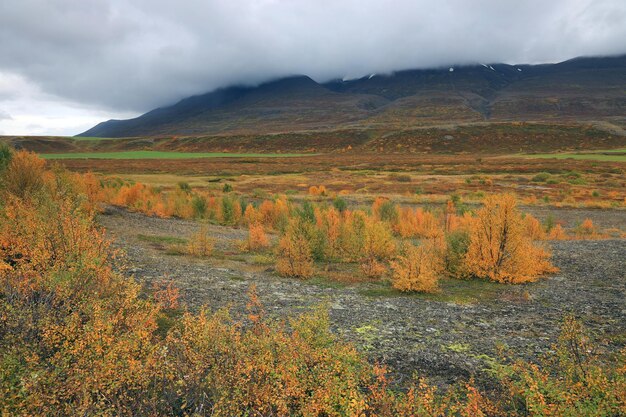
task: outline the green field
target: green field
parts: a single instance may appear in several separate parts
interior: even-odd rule
[[[185,159],[208,158],[218,158],[227,157],[231,158],[254,157],[294,157],[308,155],[312,154],[283,153],[285,154],[270,153],[265,154],[257,153],[209,153],[177,152],[155,151],[124,151],[120,152],[96,152],[40,154],[41,157],[45,159],[142,159]]]

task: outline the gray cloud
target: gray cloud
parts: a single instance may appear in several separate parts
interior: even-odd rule
[[[7,112],[4,111],[0,109],[0,121],[5,120],[12,120],[12,116]]]
[[[538,63],[558,61],[582,55],[626,54],[626,3],[622,0],[474,0],[291,0],[190,0],[182,2],[167,0],[7,0],[0,3],[0,73],[16,74],[34,84],[45,93],[88,106],[126,111],[144,111],[189,95],[236,83],[252,84],[289,74],[306,74],[319,81],[340,77],[354,77],[403,69],[480,62]]]

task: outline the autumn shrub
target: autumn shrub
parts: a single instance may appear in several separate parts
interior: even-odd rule
[[[288,225],[291,212],[290,206],[286,199],[282,197],[273,201],[271,200],[264,200],[259,206],[258,211],[259,221],[265,226],[275,230],[284,231]]]
[[[396,250],[396,244],[390,229],[388,223],[368,217],[365,220],[362,238],[361,257],[361,269],[368,277],[379,277],[385,274],[388,262],[394,257]]]
[[[325,210],[317,209],[315,212],[316,230],[319,234],[318,240],[322,241],[320,250],[321,252],[322,258],[330,262],[338,260],[341,252],[341,243],[340,239],[342,218],[340,212],[333,207]]]
[[[401,291],[410,291],[432,293],[439,291],[438,285],[439,275],[443,272],[444,266],[443,254],[440,246],[433,240],[425,240],[418,246],[410,244],[405,244],[400,255],[395,260],[391,262],[391,267],[393,271],[392,280],[392,286]]]
[[[184,219],[191,219],[194,215],[194,209],[192,205],[192,196],[187,192],[180,189],[166,194],[166,203],[168,211],[172,217],[176,217]]]
[[[367,216],[361,211],[352,211],[346,210],[342,215],[341,221],[339,225],[339,238],[340,257],[346,261],[355,262],[360,261],[360,255],[363,251],[364,242],[363,237],[365,233],[365,223]]]
[[[21,198],[32,194],[40,190],[44,184],[44,175],[46,163],[34,153],[22,150],[13,153],[3,174],[3,187],[7,193],[14,195]],[[5,159],[3,163],[7,163]]]
[[[526,230],[523,219],[516,206],[515,196],[505,194],[486,197],[482,208],[478,210],[470,228],[468,250],[464,258],[463,267],[464,271],[471,276],[488,279],[499,282],[514,283],[521,283],[536,280],[540,275],[556,270],[549,262],[550,255],[544,248],[533,243]]]
[[[285,233],[279,241],[278,247],[276,269],[280,275],[292,277],[307,278],[313,275],[313,261],[310,243],[308,237],[310,234],[309,229],[311,225],[299,218],[294,218],[289,224]]]
[[[607,365],[598,353],[594,344],[580,322],[571,316],[566,315],[558,341],[552,348],[554,354],[546,357],[538,363],[534,363],[518,360],[509,365],[497,367],[497,375],[505,389],[501,399],[501,405],[510,415],[519,416],[613,416],[626,415],[626,358],[626,349],[617,354],[617,362]]]
[[[552,227],[547,235],[547,239],[550,240],[564,240],[568,239],[568,236],[565,230],[560,224],[557,224],[553,227]]]
[[[109,262],[111,252],[101,230],[96,227],[89,211],[85,210],[82,197],[75,194],[76,186],[71,180],[71,175],[60,175],[43,183],[37,193],[25,198],[13,194],[6,189],[1,191],[5,204],[0,214],[0,396],[0,410],[3,415],[118,415],[147,414],[153,407],[153,399],[145,393],[149,388],[156,358],[152,340],[159,308],[150,302],[139,297],[139,286],[112,272]]]
[[[440,236],[444,233],[439,220],[432,212],[423,210],[422,208],[413,209],[409,207],[406,207],[397,209],[397,215],[393,224],[394,231],[404,238],[412,237],[416,237],[432,239]]]
[[[243,219],[244,224],[248,225],[257,223],[261,223],[262,219],[258,211],[255,206],[251,203],[249,203],[244,210]]]
[[[254,223],[249,225],[248,237],[245,243],[245,249],[251,251],[255,251],[259,250],[264,249],[270,246],[270,242],[262,224],[258,223]]]
[[[325,186],[323,185],[319,185],[321,186],[311,186],[308,191],[309,195],[314,196],[325,196],[327,195],[327,191]]]
[[[197,316],[187,314],[167,338],[171,358],[167,371],[173,381],[167,388],[172,391],[168,396],[184,398],[180,412],[189,415],[243,416],[248,415],[306,416],[339,415],[360,415],[367,409],[367,396],[361,387],[367,384],[369,367],[352,346],[340,343],[329,331],[328,315],[320,310],[311,315],[302,316],[289,322],[292,331],[288,332],[284,325],[272,324],[265,320],[257,305],[252,304],[249,315],[251,326],[243,330],[224,312],[214,315],[204,312]]]
[[[372,213],[377,219],[391,223],[395,223],[398,218],[398,211],[397,207],[394,202],[386,198],[378,197],[372,205]]]
[[[545,240],[546,236],[546,233],[542,225],[539,220],[530,214],[526,214],[524,217],[524,221],[527,235],[533,240]]]
[[[186,251],[189,255],[200,257],[207,257],[212,255],[215,244],[215,239],[211,237],[207,225],[202,225],[198,231],[191,236],[187,244]]]
[[[598,236],[598,232],[592,220],[586,217],[581,224],[576,227],[575,232],[577,238],[582,239],[591,239]]]

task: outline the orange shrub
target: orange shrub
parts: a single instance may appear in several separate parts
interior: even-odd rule
[[[543,248],[535,245],[526,232],[524,222],[516,207],[516,201],[514,195],[505,194],[491,196],[484,198],[484,206],[478,210],[470,229],[470,240],[468,250],[464,259],[464,268],[467,273],[475,277],[484,278],[499,282],[514,283],[521,283],[535,280],[544,273],[551,272],[557,270],[549,262],[550,254]]]
[[[596,228],[591,219],[587,218],[576,228],[576,236],[580,239],[591,239],[597,237],[598,233]]]
[[[311,186],[308,191],[309,195],[316,196],[325,196],[327,195],[327,191],[325,186],[323,185],[319,185],[321,186]]]
[[[270,200],[264,200],[259,207],[258,214],[263,225],[270,227],[274,227],[277,217],[277,215],[274,202]]]
[[[408,243],[403,249],[403,254],[397,257],[395,261],[391,262],[391,267],[393,271],[392,282],[392,286],[397,289],[403,291],[411,291],[433,293],[439,290],[438,284],[439,276],[443,271],[444,264],[441,250],[433,240],[428,240],[417,246]]]
[[[3,186],[7,192],[21,198],[25,197],[41,189],[44,184],[44,175],[46,162],[34,153],[22,150],[14,153],[11,158],[7,168],[4,172],[3,179]]]
[[[243,217],[244,217],[244,223],[248,225],[254,224],[256,223],[260,223],[262,219],[259,213],[252,204],[248,204],[245,209]]]
[[[104,191],[99,181],[93,173],[86,173],[82,175],[78,174],[72,175],[73,182],[76,184],[78,192],[86,197],[86,198],[83,204],[86,209],[90,211],[95,211],[99,202],[104,201],[105,197]]]
[[[269,239],[266,234],[263,227],[260,223],[250,224],[249,229],[248,238],[246,244],[246,249],[252,251],[253,251],[269,247],[270,243]]]
[[[567,234],[563,227],[559,224],[556,224],[550,231],[548,234],[547,239],[550,240],[567,240],[568,238]]]
[[[133,185],[125,185],[120,188],[116,196],[114,196],[111,202],[116,205],[127,207],[132,207],[141,199],[146,187],[143,184],[137,183]]]
[[[526,226],[526,231],[529,237],[533,240],[545,240],[546,234],[541,224],[538,219],[528,213],[524,218],[525,228]]]
[[[439,221],[434,214],[421,208],[412,209],[408,207],[398,209],[398,217],[397,222],[393,225],[394,229],[400,236],[405,238],[410,237],[434,238],[443,234]]]

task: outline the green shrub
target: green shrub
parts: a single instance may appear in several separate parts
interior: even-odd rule
[[[450,276],[459,277],[461,273],[461,266],[466,253],[467,253],[469,245],[469,233],[462,231],[456,231],[447,234],[446,239],[447,249],[445,259],[446,270],[452,275]]]
[[[238,203],[232,198],[228,196],[224,196],[222,199],[222,216],[224,224],[232,224],[234,221],[234,215],[235,209],[234,205]]]
[[[534,182],[545,182],[549,179],[551,175],[549,173],[545,172],[542,172],[537,174],[532,178],[533,183]]]
[[[192,199],[191,203],[193,210],[195,219],[196,218],[202,219],[205,218],[207,211],[207,203],[204,197],[197,195],[195,195]]]
[[[0,174],[6,169],[9,164],[10,161],[12,156],[12,151],[10,147],[6,144],[4,143],[0,143]]]
[[[304,201],[300,208],[296,209],[296,215],[305,222],[311,224],[315,224],[315,215],[314,206],[308,201]]]
[[[386,221],[392,223],[398,220],[398,213],[396,205],[393,201],[387,200],[380,205],[379,214],[381,220]]]
[[[343,199],[339,197],[336,197],[333,201],[333,206],[340,212],[342,212],[346,210],[347,208],[347,202]]]

